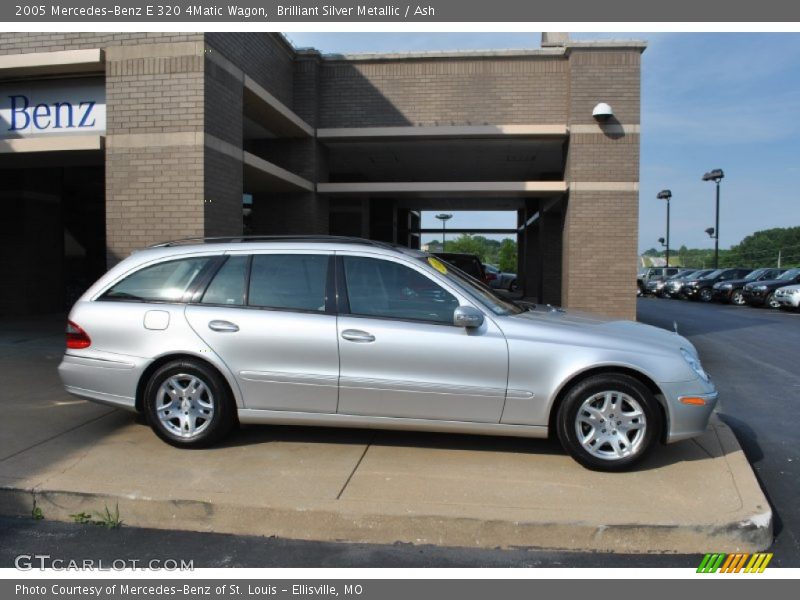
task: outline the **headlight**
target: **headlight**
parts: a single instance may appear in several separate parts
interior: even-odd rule
[[[699,361],[696,357],[685,349],[681,348],[681,353],[684,359],[693,371],[704,381],[709,382],[710,380],[708,374],[704,370]]]
[[[728,283],[724,283],[726,284],[721,284],[719,285],[720,289],[732,289],[732,284]]]
[[[765,285],[760,285],[753,287],[753,289],[761,291],[765,291],[767,290],[767,286]]]

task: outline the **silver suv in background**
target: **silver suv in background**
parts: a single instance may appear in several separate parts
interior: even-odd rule
[[[718,397],[692,343],[677,334],[645,325],[536,306],[523,306],[499,298],[477,281],[433,256],[407,248],[359,239],[320,237],[281,238],[223,238],[170,242],[136,252],[110,270],[77,301],[67,319],[67,350],[58,369],[67,391],[79,396],[144,414],[158,437],[178,447],[204,447],[222,440],[238,422],[418,430],[530,437],[556,436],[578,462],[592,469],[621,470],[630,467],[660,441],[671,442],[702,434]]]

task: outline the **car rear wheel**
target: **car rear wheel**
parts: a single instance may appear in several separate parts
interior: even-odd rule
[[[775,298],[774,292],[768,295],[765,301],[765,304],[770,308],[775,309],[780,307],[780,305]]]
[[[509,291],[514,292],[518,291],[518,284],[516,279],[513,279],[509,284]]]
[[[743,289],[734,289],[731,295],[731,303],[738,306],[742,306],[746,303],[745,299],[743,295]]]
[[[702,301],[705,302],[710,302],[713,298],[713,290],[709,288],[703,288],[700,292],[699,296]]]
[[[227,387],[219,374],[208,366],[198,361],[180,360],[165,364],[152,375],[145,390],[144,400],[145,414],[152,429],[161,439],[174,446],[186,448],[197,448],[211,446],[229,433],[235,422],[234,404]]]
[[[639,381],[629,376],[620,374],[600,374],[588,378],[575,385],[567,392],[557,414],[557,435],[564,449],[578,462],[589,469],[605,471],[619,471],[627,469],[644,457],[656,442],[662,430],[662,420],[657,401],[651,392]]]

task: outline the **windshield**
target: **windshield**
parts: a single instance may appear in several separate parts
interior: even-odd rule
[[[763,268],[761,269],[757,269],[748,274],[744,279],[746,281],[751,281],[756,280],[760,277],[765,273],[766,273],[768,269]]]
[[[780,280],[788,280],[793,279],[799,275],[800,275],[800,268],[794,268],[787,271],[777,278]]]
[[[684,272],[680,272],[668,278],[670,280],[674,280],[683,279],[689,276],[691,274]]]
[[[718,277],[725,271],[722,269],[718,269],[700,278],[701,279],[713,279]]]
[[[519,314],[527,310],[513,302],[496,296],[491,289],[452,265],[443,265],[439,260],[432,256],[424,256],[419,259],[434,268],[452,283],[482,305],[491,310],[493,314],[500,316]]]

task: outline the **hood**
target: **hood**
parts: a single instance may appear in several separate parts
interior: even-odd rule
[[[538,305],[534,310],[508,317],[510,321],[516,322],[521,326],[538,325],[531,328],[531,336],[537,338],[553,336],[557,340],[567,337],[571,338],[571,342],[582,345],[629,350],[648,353],[663,351],[672,353],[684,348],[696,355],[696,350],[689,340],[668,330],[627,320],[618,320],[584,312],[567,310]],[[514,333],[523,337],[527,337],[520,326]]]
[[[748,283],[746,287],[751,288],[762,285],[766,286],[769,289],[789,286],[798,284],[798,282],[791,280],[782,280],[775,279],[771,280],[765,280],[752,282]]]

